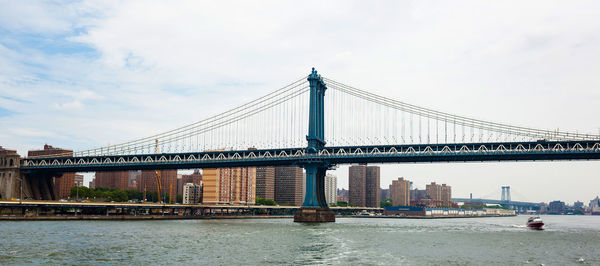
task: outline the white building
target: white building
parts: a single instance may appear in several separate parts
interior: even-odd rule
[[[589,204],[590,210],[590,211],[594,213],[599,212],[600,212],[600,197],[597,196],[595,199],[591,200]]]
[[[183,204],[196,204],[200,202],[202,198],[202,184],[198,185],[194,185],[193,183],[186,183],[183,187]]]
[[[326,174],[325,179],[325,196],[327,204],[330,205],[335,204],[337,201],[337,176],[330,174]]]

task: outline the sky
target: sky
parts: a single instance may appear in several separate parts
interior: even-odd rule
[[[409,103],[469,117],[529,127],[598,134],[600,130],[598,115],[600,96],[600,4],[596,1],[493,1],[373,1],[265,1],[57,1],[0,1],[0,145],[23,154],[48,144],[63,148],[80,150],[113,144],[155,134],[203,119],[259,97],[307,74],[314,66],[325,76],[371,92]],[[433,181],[452,185],[454,197],[477,197],[500,198],[501,186],[511,185],[513,200],[540,201],[563,200],[570,204],[577,200],[587,202],[600,194],[600,161],[582,162],[531,162],[400,164],[382,165],[381,186],[385,188],[396,177],[406,177],[420,188]],[[347,166],[338,166],[338,187],[348,188]]]

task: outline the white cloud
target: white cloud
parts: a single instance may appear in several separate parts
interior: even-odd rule
[[[55,105],[54,103],[55,108],[62,110],[79,110],[83,109],[83,104],[79,101],[75,100],[77,101],[68,102],[60,104],[56,103]]]
[[[67,148],[89,148],[146,136],[193,122],[260,96],[304,75],[314,66],[325,76],[377,93],[407,102],[462,115],[526,126],[596,133],[598,129],[596,107],[600,105],[600,79],[600,9],[596,1],[582,1],[576,5],[558,1],[445,3],[426,1],[394,2],[307,2],[303,3],[275,1],[261,4],[243,1],[220,2],[176,1],[166,3],[151,1],[60,3],[3,2],[0,11],[0,28],[8,33],[0,38],[0,94],[23,101],[0,99],[2,107],[19,114],[0,118],[0,127],[13,126],[43,132],[54,132],[47,140]],[[13,143],[21,150],[40,144],[45,136],[15,133],[0,136],[3,147]],[[523,170],[506,164],[507,174]],[[456,181],[455,186],[468,187],[468,182]],[[28,41],[31,36],[44,38]]]

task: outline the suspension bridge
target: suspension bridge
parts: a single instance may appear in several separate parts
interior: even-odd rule
[[[510,186],[502,186],[501,199],[499,200],[486,198],[486,196],[478,198],[473,198],[472,196],[469,198],[452,198],[452,201],[476,204],[496,204],[513,209],[518,213],[525,213],[529,211],[539,210],[543,203],[539,203],[523,201],[513,201],[511,198],[511,190]]]
[[[333,221],[333,214],[328,210],[324,194],[324,177],[327,170],[339,164],[369,163],[461,162],[476,161],[600,160],[600,135],[538,129],[480,120],[421,107],[371,93],[319,75],[314,68],[310,74],[255,100],[222,113],[188,125],[158,134],[114,145],[48,156],[26,157],[21,164],[20,169],[29,175],[52,176],[64,172],[109,171],[120,170],[209,168],[296,165],[306,170],[306,195],[302,208],[296,215],[296,221]]]

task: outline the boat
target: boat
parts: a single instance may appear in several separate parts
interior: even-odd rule
[[[527,227],[533,229],[539,230],[543,230],[544,223],[543,222],[541,218],[537,216],[533,217],[530,217],[527,222]]]

